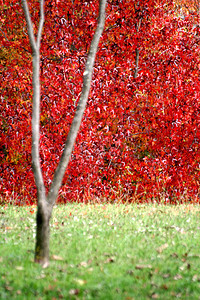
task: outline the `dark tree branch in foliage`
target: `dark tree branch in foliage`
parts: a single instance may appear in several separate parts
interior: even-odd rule
[[[137,78],[138,73],[139,61],[139,50],[137,47],[135,51],[136,55],[136,60],[135,65],[136,63],[134,74],[134,78]]]
[[[134,74],[134,78],[137,78],[139,65],[139,50],[138,45],[135,51],[136,55],[135,64],[136,65],[135,68]],[[138,34],[141,24],[141,18],[140,18],[138,23],[136,25],[136,29]]]

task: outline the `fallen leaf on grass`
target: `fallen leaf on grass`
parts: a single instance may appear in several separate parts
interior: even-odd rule
[[[112,253],[108,253],[106,252],[102,254],[105,256],[110,256],[111,254]]]
[[[185,233],[184,228],[181,228],[177,226],[172,225],[171,227],[170,225],[170,228],[174,229],[178,232],[182,234],[186,234],[186,231]]]
[[[135,275],[134,274],[134,271],[132,270],[128,270],[126,273],[131,276]]]
[[[84,261],[80,262],[81,263],[77,266],[85,267],[85,269],[88,265],[88,263]]]
[[[12,291],[13,289],[13,287],[9,286],[5,286],[5,289],[8,291]]]
[[[192,281],[195,282],[200,282],[200,276],[196,274],[192,277]]]
[[[113,257],[109,257],[106,261],[103,262],[106,263],[111,263],[115,262],[115,257],[111,256]]]
[[[184,271],[186,269],[188,269],[188,271],[191,267],[190,263],[186,263],[184,264],[180,267],[178,268],[182,271]]]
[[[17,295],[21,295],[22,294],[21,290],[17,290],[16,293]]]
[[[71,289],[69,292],[70,295],[78,295],[79,294],[79,290],[77,289]]]
[[[12,230],[14,228],[10,227],[5,227],[5,230]]]
[[[178,254],[177,253],[173,253],[172,255],[171,253],[171,257],[176,258],[178,258]]]
[[[35,278],[39,280],[40,279],[42,279],[46,277],[47,276],[43,273],[41,273],[41,275]]]
[[[174,280],[177,280],[182,279],[182,276],[179,274],[178,274],[174,276]]]
[[[151,298],[154,299],[158,299],[159,297],[159,295],[155,293],[153,294],[152,294]]]
[[[200,258],[200,254],[194,254],[190,253],[192,254],[188,254],[188,258]]]
[[[52,255],[52,259],[55,260],[62,261],[65,260],[61,257],[56,255]]]
[[[140,265],[136,265],[135,268],[139,270],[146,269],[152,269],[152,265],[148,264],[146,265],[142,264]]]
[[[75,278],[74,281],[80,285],[82,286],[83,285],[87,283],[87,281],[82,279]]]
[[[170,277],[170,274],[166,273],[167,274],[163,274],[162,276],[165,280],[166,279]]]
[[[51,291],[55,290],[56,286],[54,285],[49,284],[49,286],[45,288],[45,291]]]
[[[179,300],[182,296],[182,294],[181,293],[177,293],[173,291],[170,293],[174,300],[174,298],[179,298]]]
[[[88,269],[88,272],[93,272],[93,268],[92,267]]]
[[[104,215],[104,219],[105,218],[109,219],[111,217],[107,215]]]
[[[156,249],[157,252],[161,254],[164,250],[168,248],[168,244],[166,243],[162,245]]]
[[[0,259],[0,263],[3,262],[3,258],[1,256]]]
[[[43,269],[47,268],[49,266],[49,262],[45,262],[42,266]]]
[[[20,270],[20,271],[25,269],[21,266],[16,266],[16,268],[15,266],[16,270]]]
[[[168,286],[166,284],[162,284],[161,287],[162,289],[167,290],[168,290]]]

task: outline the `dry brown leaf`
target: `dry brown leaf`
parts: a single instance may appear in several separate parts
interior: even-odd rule
[[[177,253],[173,253],[172,255],[171,253],[171,257],[176,258],[178,258],[178,254]]]
[[[166,273],[167,274],[163,274],[162,276],[165,280],[166,279],[170,277],[170,274]]]
[[[189,254],[188,257],[193,258],[200,258],[200,254]]]
[[[111,256],[113,257],[109,257],[104,263],[111,263],[115,262],[115,257]]]
[[[13,287],[9,286],[5,286],[5,289],[8,291],[12,291],[13,289]]]
[[[40,279],[42,279],[46,277],[47,276],[43,273],[41,273],[41,275],[35,278],[39,280]]]
[[[152,269],[152,265],[148,264],[146,265],[142,264],[140,265],[136,265],[135,268],[139,270],[146,269]]]
[[[159,297],[159,295],[155,293],[153,294],[152,294],[151,298],[154,299],[158,299]]]
[[[21,295],[22,294],[21,290],[17,290],[16,293],[17,295]]]
[[[85,267],[85,269],[88,265],[88,263],[84,261],[80,263],[79,266]]]
[[[45,262],[42,266],[43,269],[47,268],[49,266],[49,262]]]
[[[82,279],[75,278],[74,281],[80,285],[82,286],[83,285],[87,283],[87,281]]]
[[[164,250],[168,248],[168,244],[166,243],[162,245],[155,250],[159,253],[162,253]]]
[[[178,274],[174,276],[174,280],[177,280],[182,279],[182,276],[179,274]]]
[[[192,277],[192,281],[195,282],[200,282],[200,276],[196,274]]]
[[[166,284],[162,284],[161,287],[162,289],[167,290],[168,290],[168,286]]]
[[[186,263],[184,264],[178,268],[182,271],[184,271],[186,269],[188,269],[188,271],[191,267],[190,263]]]
[[[61,257],[56,255],[52,255],[52,259],[55,260],[62,261],[65,260]]]
[[[15,268],[16,270],[20,270],[20,271],[25,269],[21,266],[16,266]]]
[[[70,295],[78,295],[79,294],[79,290],[77,289],[71,289],[69,292]]]

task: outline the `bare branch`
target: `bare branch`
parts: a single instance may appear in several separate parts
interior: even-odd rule
[[[26,0],[22,0],[22,4],[24,12],[27,25],[29,39],[30,43],[33,53],[36,52],[37,47],[35,38],[33,29],[33,25],[32,23],[30,14],[27,2]]]
[[[99,14],[97,27],[91,43],[89,52],[83,77],[83,85],[81,94],[77,108],[75,114],[66,142],[63,153],[60,160],[59,164],[55,172],[54,176],[49,192],[47,199],[49,203],[53,206],[57,197],[62,181],[67,166],[72,152],[73,146],[77,136],[78,130],[79,130],[83,115],[85,109],[89,94],[92,77],[94,63],[99,42],[102,33],[104,28],[105,20],[105,16],[106,0],[100,0],[99,9]]]
[[[37,45],[38,49],[40,48],[40,44],[42,32],[44,21],[44,0],[41,0],[40,3],[40,18],[38,30],[37,39]]]
[[[33,92],[32,123],[32,163],[35,181],[36,183],[38,198],[38,202],[40,206],[42,201],[46,200],[46,194],[44,182],[40,162],[39,146],[40,128],[40,46],[41,35],[44,21],[44,1],[42,0],[40,2],[40,16],[39,27],[37,37],[37,43],[34,35],[33,26],[27,2],[26,0],[22,0],[22,4],[26,20],[28,32],[29,39],[32,50],[32,61],[33,69],[32,80]]]
[[[3,30],[0,28],[0,30],[3,34],[5,39],[8,41],[10,40],[6,37],[6,36]]]

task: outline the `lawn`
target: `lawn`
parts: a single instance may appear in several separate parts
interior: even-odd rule
[[[50,252],[51,258],[50,266],[45,269],[33,262],[34,254],[35,230],[35,207],[18,207],[14,206],[0,207],[0,299],[100,299],[104,300],[131,299],[186,299],[191,300],[200,299],[200,226],[199,222],[200,214],[200,207],[191,205],[170,206],[154,205],[117,205],[105,204],[99,205],[70,204],[55,207],[53,214],[51,225]]]

